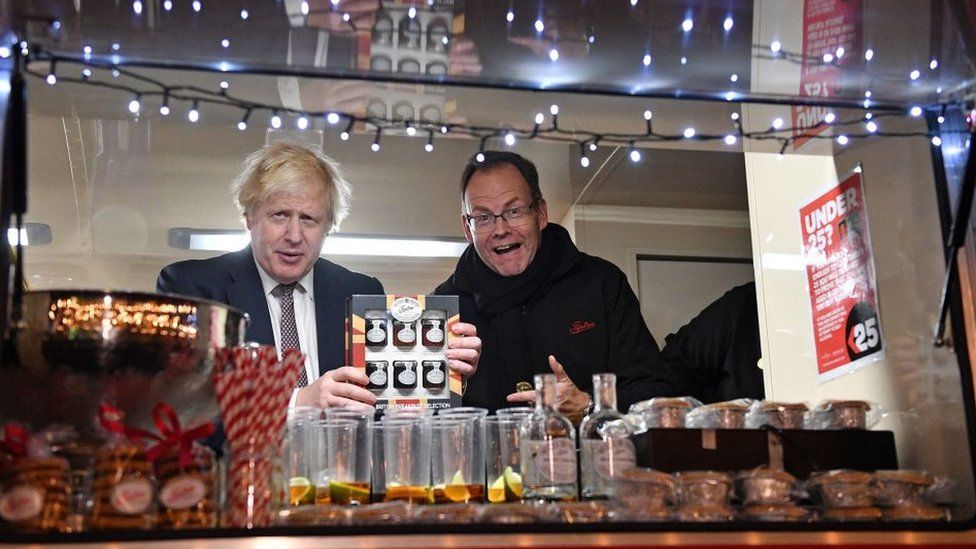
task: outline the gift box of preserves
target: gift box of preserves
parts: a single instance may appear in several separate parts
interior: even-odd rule
[[[380,410],[401,407],[446,408],[460,405],[462,381],[460,375],[449,370],[445,352],[452,334],[450,328],[459,321],[457,296],[411,295],[352,295],[347,304],[346,347],[348,365],[363,369],[369,380],[367,387],[378,397],[376,408]]]

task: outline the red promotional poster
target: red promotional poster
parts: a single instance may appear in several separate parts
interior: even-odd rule
[[[841,71],[848,62],[860,62],[862,58],[862,0],[805,0],[803,16],[803,59],[800,78],[799,95],[814,98],[829,99],[841,94]],[[820,124],[830,109],[822,106],[800,106],[791,107],[795,150],[799,148],[813,136],[822,133],[829,126]]]
[[[804,261],[808,280],[819,381],[826,381],[883,358],[884,348],[879,316],[874,264],[863,187],[863,173],[860,166],[837,184],[799,207]]]

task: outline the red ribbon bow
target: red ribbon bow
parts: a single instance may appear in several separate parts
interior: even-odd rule
[[[4,426],[4,437],[0,442],[0,451],[9,454],[14,457],[22,457],[27,455],[27,448],[28,434],[27,430],[18,424],[11,423]]]
[[[191,429],[184,431],[173,407],[165,403],[158,403],[152,410],[153,421],[163,438],[156,437],[161,441],[147,451],[147,458],[154,461],[172,447],[178,444],[180,448],[178,462],[179,467],[185,467],[193,461],[192,450],[192,441],[209,436],[214,433],[215,429],[212,422],[206,422]]]
[[[148,431],[126,426],[124,423],[124,411],[105,403],[101,403],[99,409],[99,422],[108,432],[125,436],[129,440],[138,444],[141,446],[145,444],[145,440],[160,440],[160,437]]]

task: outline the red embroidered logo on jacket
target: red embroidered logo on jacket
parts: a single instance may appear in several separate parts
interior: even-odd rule
[[[581,320],[577,320],[572,322],[570,329],[570,335],[576,335],[594,328],[596,327],[596,323],[589,321]]]

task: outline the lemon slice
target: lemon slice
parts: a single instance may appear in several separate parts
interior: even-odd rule
[[[508,495],[514,496],[511,499],[521,500],[523,496],[523,489],[522,478],[520,474],[512,469],[510,465],[503,471],[504,487],[507,496]]]
[[[460,470],[458,470],[455,474],[451,480],[449,484],[458,485],[462,485],[466,483]]]
[[[332,503],[344,505],[348,504],[353,501],[362,502],[368,502],[369,498],[369,490],[336,481],[330,481],[329,486],[330,498]]]
[[[462,473],[459,469],[452,478],[450,482],[444,488],[444,495],[449,501],[456,502],[466,502],[471,498],[471,494],[463,477]]]
[[[289,480],[289,501],[291,505],[299,505],[313,503],[314,499],[313,485],[309,478],[303,477],[291,477]]]
[[[505,502],[505,495],[504,476],[499,476],[489,487],[487,496],[490,503],[500,503]]]

